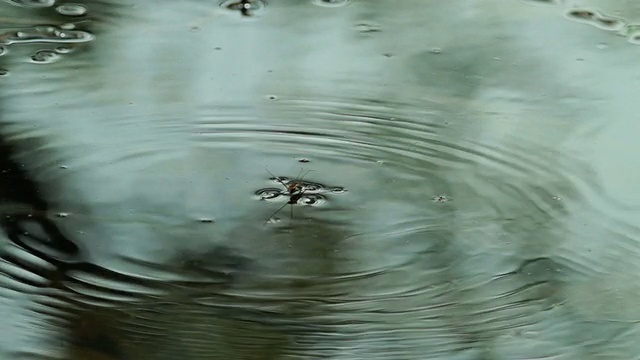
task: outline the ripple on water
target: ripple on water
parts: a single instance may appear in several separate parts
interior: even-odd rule
[[[22,7],[31,8],[43,8],[50,7],[54,5],[56,0],[5,0],[7,3],[18,6]]]
[[[345,6],[349,4],[351,0],[312,0],[312,3],[319,6],[324,7],[334,8],[337,7],[341,7]]]

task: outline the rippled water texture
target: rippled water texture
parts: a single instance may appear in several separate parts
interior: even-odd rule
[[[640,360],[640,261],[640,172],[637,159],[640,8],[637,1],[615,0],[438,1],[420,0],[280,0],[88,1],[0,0],[0,359],[161,359],[457,359]]]

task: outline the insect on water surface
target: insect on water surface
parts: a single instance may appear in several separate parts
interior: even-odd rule
[[[270,170],[266,169],[271,176],[272,180],[282,185],[285,190],[270,188],[260,190],[255,194],[259,195],[261,200],[274,199],[283,197],[287,198],[287,202],[279,208],[266,220],[265,224],[276,220],[273,217],[288,205],[292,206],[290,216],[293,219],[293,205],[314,205],[325,199],[322,193],[331,192],[345,192],[344,188],[339,187],[333,188],[327,188],[321,184],[316,183],[303,180],[306,175],[313,170],[305,171],[302,169],[296,178],[292,179],[274,175]]]
[[[297,204],[301,199],[305,191],[302,180],[311,170],[309,170],[303,174],[302,173],[303,169],[301,167],[301,172],[296,178],[296,180],[289,181],[288,179],[279,177],[275,175],[270,171],[266,168],[265,168],[270,175],[272,176],[272,180],[274,180],[281,184],[286,190],[286,194],[282,194],[289,197],[288,201],[275,211],[267,220],[265,224],[272,220],[276,214],[282,210],[286,205],[291,205],[291,209],[290,218],[293,218],[293,205]]]

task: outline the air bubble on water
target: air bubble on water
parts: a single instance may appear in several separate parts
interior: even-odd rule
[[[46,64],[55,62],[61,58],[61,55],[51,50],[39,50],[31,56],[31,59],[33,63],[44,64]]]
[[[55,4],[55,0],[4,0],[8,3],[17,6],[31,8],[44,8],[53,6]]]
[[[80,4],[70,3],[59,5],[56,9],[57,12],[63,15],[70,16],[81,16],[86,14],[87,10],[84,6]]]
[[[347,6],[350,2],[350,0],[312,0],[312,4],[323,7],[329,7],[333,8]]]

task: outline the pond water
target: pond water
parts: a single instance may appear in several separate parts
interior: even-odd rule
[[[640,359],[640,261],[640,170],[637,163],[640,66],[640,2],[629,0],[447,0],[180,0],[76,0],[2,0],[0,4],[0,347],[2,359],[457,359]]]

